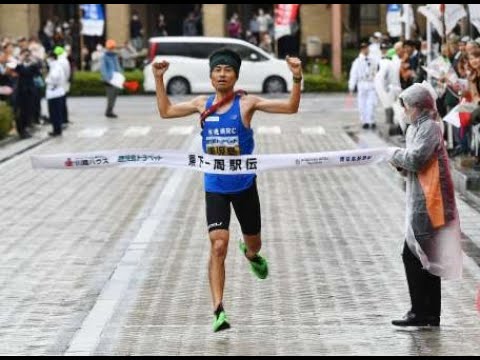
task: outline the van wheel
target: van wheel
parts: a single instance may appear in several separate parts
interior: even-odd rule
[[[285,81],[281,78],[277,76],[272,76],[274,77],[269,77],[265,82],[263,87],[265,93],[281,93],[286,92],[286,85]]]
[[[175,77],[170,80],[167,87],[167,92],[172,95],[185,95],[190,93],[190,86],[187,80],[183,78],[179,77]]]

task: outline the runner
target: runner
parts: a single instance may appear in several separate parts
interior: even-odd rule
[[[209,59],[211,84],[215,90],[215,96],[199,96],[189,101],[173,105],[167,95],[163,77],[169,66],[168,62],[164,61],[154,64],[152,68],[155,77],[158,108],[162,118],[174,118],[183,117],[196,113],[201,113],[202,139],[203,151],[208,154],[217,155],[243,155],[252,154],[254,147],[253,132],[251,128],[252,117],[257,110],[269,113],[294,113],[298,111],[301,93],[302,69],[300,59],[293,57],[287,57],[286,62],[293,75],[293,87],[289,98],[282,100],[266,99],[258,96],[248,95],[241,91],[234,92],[234,87],[239,77],[241,58],[237,53],[227,48],[223,48],[213,53]],[[243,233],[243,239],[240,243],[240,248],[249,262],[253,273],[260,279],[265,279],[268,274],[268,262],[259,252],[261,248],[261,222],[260,207],[255,174],[227,175],[205,174],[204,180],[206,196],[206,216],[211,248],[209,264],[209,278],[215,317],[213,325],[214,332],[226,329],[230,327],[222,302],[225,282],[225,261],[228,247],[231,206],[232,204]]]

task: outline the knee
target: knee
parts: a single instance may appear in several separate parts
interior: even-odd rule
[[[213,257],[221,258],[225,258],[227,253],[228,243],[228,242],[223,239],[216,239],[212,241],[212,245],[211,252]]]

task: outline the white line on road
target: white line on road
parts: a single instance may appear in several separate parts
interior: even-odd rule
[[[114,313],[132,278],[138,270],[138,266],[145,253],[160,223],[166,228],[171,220],[178,202],[176,198],[177,193],[195,173],[188,171],[176,170],[165,185],[153,208],[143,221],[137,235],[129,245],[117,266],[107,282],[93,307],[84,320],[80,328],[75,335],[64,355],[84,356],[93,354],[100,340],[103,331]],[[188,151],[197,151],[202,148],[199,136],[189,137],[185,144],[190,144]]]
[[[275,135],[281,134],[281,128],[278,126],[261,126],[257,128],[257,133],[260,134],[277,134]]]
[[[326,133],[324,128],[320,126],[315,126],[317,127],[301,127],[300,130],[302,134],[307,135],[325,135],[325,133]]]
[[[124,134],[125,137],[135,137],[144,136],[148,134],[150,132],[151,128],[152,127],[146,126],[130,126],[132,127],[128,127]]]
[[[103,136],[104,134],[107,130],[107,128],[86,128],[78,133],[78,137],[83,138],[95,138]]]
[[[194,130],[194,126],[173,126],[168,130],[168,134],[171,135],[188,135],[192,134],[193,130]]]

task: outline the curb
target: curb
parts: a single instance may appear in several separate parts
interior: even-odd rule
[[[0,164],[1,164],[19,155],[40,145],[44,143],[45,142],[51,140],[47,137],[43,138],[42,138],[35,142],[23,147],[16,151],[2,158],[0,158]],[[5,147],[16,142],[17,141],[16,137],[11,137],[0,141],[0,148]]]

